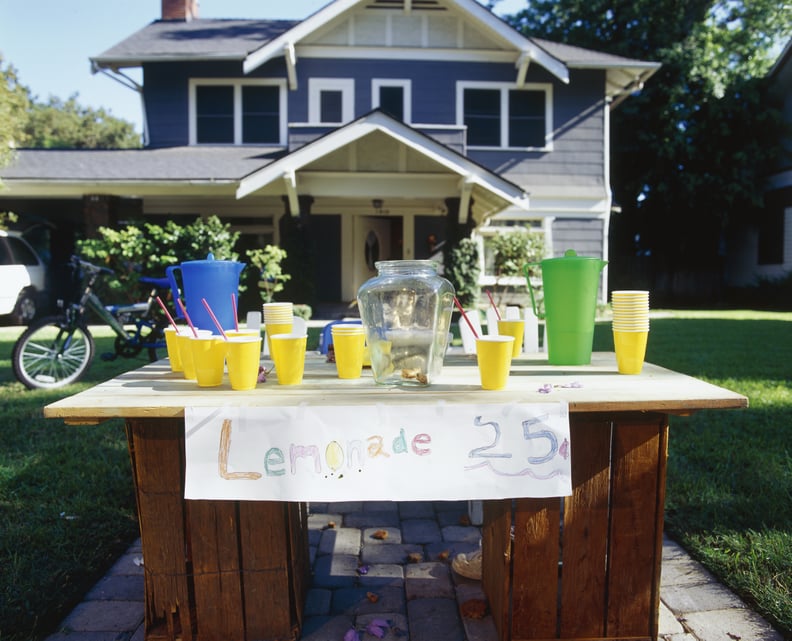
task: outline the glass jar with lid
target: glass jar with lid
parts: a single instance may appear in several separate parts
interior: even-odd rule
[[[393,260],[376,262],[377,275],[361,286],[357,295],[361,318],[366,330],[373,375],[376,382],[385,385],[408,386],[422,386],[430,384],[440,373],[448,343],[455,290],[450,282],[438,274],[438,264],[430,260]]]

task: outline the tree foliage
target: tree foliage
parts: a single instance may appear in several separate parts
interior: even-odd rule
[[[13,158],[14,149],[23,146],[25,142],[25,124],[30,103],[28,90],[20,84],[15,70],[12,66],[4,64],[2,56],[0,53],[0,167],[7,165]]]
[[[612,180],[615,199],[623,211],[614,221],[615,236],[612,247],[617,253],[643,251],[667,269],[703,269],[717,259],[725,231],[731,224],[752,217],[762,202],[762,178],[779,154],[783,127],[779,112],[767,102],[762,80],[773,61],[772,44],[789,37],[790,13],[788,0],[531,0],[527,8],[508,20],[524,34],[632,58],[659,62],[663,65],[640,92],[622,103],[612,114]]]
[[[112,116],[104,109],[94,109],[80,105],[77,93],[66,100],[51,96],[47,102],[39,102],[33,98],[29,89],[21,83],[15,68],[10,65],[5,65],[0,54],[0,166],[5,166],[13,159],[14,148],[40,148],[53,149],[60,148],[83,149],[140,148],[141,140],[132,123]]]
[[[51,96],[47,103],[34,103],[29,111],[25,129],[30,147],[37,148],[104,149],[141,147],[141,140],[132,123],[112,116],[103,108],[95,109],[79,105],[77,93],[66,100]]]

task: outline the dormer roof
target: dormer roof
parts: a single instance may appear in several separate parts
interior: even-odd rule
[[[505,62],[515,65],[516,85],[522,85],[529,65],[538,65],[562,82],[569,82],[569,70],[575,68],[602,69],[606,71],[608,96],[612,98],[637,89],[660,65],[524,36],[475,0],[335,0],[302,21],[281,20],[195,19],[188,21],[155,21],[91,60],[94,70],[110,69],[117,72],[124,68],[139,67],[146,63],[197,60],[219,60],[238,61],[247,74],[274,58],[285,58],[292,87],[296,86],[296,64],[303,57],[351,58],[446,59],[469,61]]]

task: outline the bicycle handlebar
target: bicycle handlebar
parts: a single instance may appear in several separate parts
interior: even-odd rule
[[[105,274],[115,274],[114,270],[108,268],[95,265],[89,262],[82,259],[78,256],[72,256],[71,260],[73,264],[84,270],[94,274],[104,273]]]

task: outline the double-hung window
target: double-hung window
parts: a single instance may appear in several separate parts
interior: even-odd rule
[[[552,146],[552,87],[548,84],[533,84],[518,88],[506,84],[483,82],[459,83],[457,93],[457,123],[466,127],[468,148],[500,148],[549,150]]]
[[[383,79],[372,79],[372,108],[378,108],[397,119],[407,123],[411,122],[411,80]]]
[[[190,82],[190,144],[262,144],[283,145],[285,140],[286,106],[285,82],[281,81],[261,80],[196,80]]]
[[[308,83],[309,87],[309,122],[317,124],[344,124],[351,121],[354,117],[354,80],[341,78],[311,78]]]

